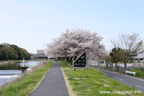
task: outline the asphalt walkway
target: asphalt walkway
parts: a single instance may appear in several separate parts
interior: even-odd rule
[[[68,93],[67,86],[66,88],[65,82],[63,77],[62,72],[60,68],[61,64],[57,62],[53,61],[53,63],[49,71],[46,75],[45,77],[40,84],[29,96],[69,96]]]

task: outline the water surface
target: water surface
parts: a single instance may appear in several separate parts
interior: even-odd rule
[[[21,66],[25,66],[30,67],[26,70],[31,70],[32,67],[36,66],[42,62],[45,62],[43,61],[27,61],[29,62],[21,63],[8,64],[4,64],[0,65],[0,86],[2,86],[2,85],[15,79],[21,75],[22,73],[21,69],[20,68]]]

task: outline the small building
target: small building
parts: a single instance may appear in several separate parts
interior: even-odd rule
[[[37,54],[40,55],[44,55],[45,53],[45,51],[43,50],[37,50]]]
[[[48,59],[48,57],[44,55],[35,54],[31,54],[31,59]]]
[[[98,59],[94,57],[90,57],[92,58],[88,58],[90,59],[87,61],[89,65],[90,63],[90,66],[106,66],[106,64],[105,60],[98,60]]]
[[[142,63],[144,63],[144,54],[138,54],[135,58],[135,62]]]
[[[48,59],[48,56],[45,55],[45,51],[43,50],[37,50],[37,54],[31,54],[31,59]]]

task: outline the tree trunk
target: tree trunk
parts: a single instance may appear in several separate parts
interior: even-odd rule
[[[127,70],[127,63],[125,61],[124,66],[124,70]]]
[[[107,68],[109,64],[109,63],[107,61],[106,66]]]
[[[110,63],[111,69],[113,69],[113,63]]]
[[[127,70],[127,63],[128,53],[126,51],[124,59],[124,70]]]
[[[118,71],[118,67],[116,62],[115,65],[116,71]]]

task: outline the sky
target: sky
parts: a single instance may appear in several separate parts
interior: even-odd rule
[[[129,34],[138,33],[141,39],[143,39],[144,33],[144,0],[0,0],[0,43],[8,43],[17,45],[20,47],[25,48],[28,52],[32,53],[36,53],[37,48],[38,49],[45,49],[44,45],[48,44],[48,43],[52,42],[52,39],[55,38],[59,37],[62,32],[66,32],[64,31],[69,28],[70,29],[80,28],[81,29],[90,30],[90,32],[95,32],[103,38],[102,44],[104,44],[106,50],[110,50],[113,47],[111,43],[110,39],[113,40],[117,39],[119,35],[124,34]]]

